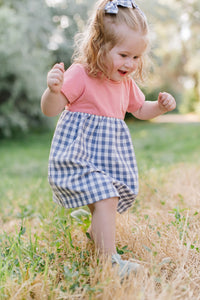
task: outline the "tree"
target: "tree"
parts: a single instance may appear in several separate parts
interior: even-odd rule
[[[152,43],[153,47],[152,52],[152,59],[154,63],[154,70],[153,70],[150,93],[154,93],[158,86],[164,90],[167,89],[173,93],[181,104],[185,100],[187,104],[184,112],[195,110],[200,100],[200,80],[199,49],[200,39],[199,30],[200,2],[197,0],[192,0],[188,2],[187,0],[171,0],[167,1],[159,0],[154,0],[145,2],[144,10],[150,22],[152,30]]]
[[[200,36],[199,32],[200,26],[200,2],[197,0],[185,1],[187,0],[175,0],[181,7],[181,16],[180,20],[181,24],[181,37],[182,53],[184,61],[183,72],[182,77],[183,75],[183,84],[188,85],[188,91],[187,93],[188,97],[185,97],[185,109],[189,109],[192,111],[196,111],[200,112],[200,62],[199,58],[200,54],[200,47],[199,49],[200,41]]]
[[[57,1],[56,0],[57,4],[51,1],[52,0],[47,0],[47,2],[51,8],[52,15],[54,22],[56,26],[53,32],[52,36],[50,40],[50,48],[53,52],[56,58],[56,63],[61,61],[65,63],[66,69],[71,63],[71,58],[73,53],[74,47],[73,48],[74,42],[74,37],[77,32],[83,31],[89,16],[94,4],[94,0],[63,0]]]
[[[47,49],[50,33],[52,29],[51,17],[44,1],[14,0],[16,1],[1,0],[0,5],[0,66],[1,64],[0,73],[0,136],[9,136],[18,131],[27,131],[36,126],[40,126],[44,124],[44,119],[42,116],[39,103],[42,92],[46,85],[46,72],[52,61],[52,56]]]

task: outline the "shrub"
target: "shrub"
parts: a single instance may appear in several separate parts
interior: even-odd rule
[[[9,5],[9,2],[4,4],[1,8],[0,13],[0,80],[0,136],[11,136],[16,132],[22,131],[24,132],[36,126],[40,126],[45,124],[40,108],[40,97],[46,85],[46,73],[52,61],[51,55],[47,48],[48,34],[51,25],[49,13],[45,4],[41,1],[34,3],[26,1],[16,2],[12,5]]]

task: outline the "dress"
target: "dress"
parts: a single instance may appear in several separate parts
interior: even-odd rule
[[[89,77],[81,65],[73,65],[66,73],[62,91],[66,96],[70,103],[69,107],[63,111],[58,121],[52,142],[49,160],[49,167],[48,169],[49,181],[53,191],[53,200],[57,203],[67,208],[73,208],[83,206],[105,199],[113,197],[119,197],[117,212],[121,213],[128,209],[132,204],[138,192],[138,171],[132,142],[128,128],[123,119],[126,110],[130,111],[132,109],[136,110],[144,103],[144,97],[135,84],[131,82],[138,91],[136,104],[130,104],[131,102],[127,97],[131,94],[130,91],[122,97],[118,93],[127,89],[119,88],[120,83],[116,89],[118,99],[116,99],[116,92],[112,98],[112,92],[114,83],[107,80],[101,81],[98,91],[94,83],[96,92],[95,96],[97,100],[95,108],[91,107],[95,101],[88,100],[92,89],[88,86],[95,82],[99,84],[99,80]],[[117,111],[121,109],[121,113],[117,118],[112,116],[113,108],[114,105],[118,106]],[[110,95],[102,107],[105,111],[101,111],[102,102],[101,97],[106,94]],[[77,89],[72,87],[69,83],[75,75]],[[99,91],[101,86],[104,92]],[[86,77],[86,81],[82,77]],[[87,80],[92,81],[88,83]]]

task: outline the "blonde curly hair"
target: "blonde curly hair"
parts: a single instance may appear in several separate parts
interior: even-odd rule
[[[88,26],[86,31],[75,36],[75,50],[73,56],[73,61],[76,63],[81,63],[86,67],[88,74],[95,77],[100,74],[109,77],[109,70],[112,69],[112,63],[109,59],[109,52],[115,45],[119,43],[122,38],[119,34],[117,28],[119,25],[124,24],[134,31],[140,31],[143,36],[148,36],[149,30],[146,18],[138,8],[126,8],[119,6],[117,14],[110,14],[105,12],[105,5],[110,1],[106,0],[99,0],[97,3],[94,13],[89,21]],[[140,59],[137,70],[134,74],[134,78],[144,82],[144,77],[145,71],[144,67],[145,63],[145,56],[147,56],[147,51]],[[147,45],[146,49],[149,49],[149,39],[147,38]]]

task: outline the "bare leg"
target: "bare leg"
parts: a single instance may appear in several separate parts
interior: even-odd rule
[[[118,202],[118,198],[116,197],[112,197],[114,198],[105,199],[89,205],[88,206],[92,214],[92,219],[91,226],[89,230],[89,232],[91,236],[94,240],[96,248],[101,252],[99,253],[110,254],[115,254],[116,252],[115,240],[116,222],[116,215]]]
[[[122,260],[120,256],[116,251],[115,241],[116,221],[116,214],[118,202],[118,197],[114,197],[108,199],[102,200],[93,204],[88,205],[92,215],[92,220],[90,228],[88,230],[92,239],[94,240],[96,249],[102,254],[111,255],[112,266],[118,268],[118,275],[123,279],[131,274],[131,273],[136,274],[141,270],[140,265],[134,262],[131,262],[126,260]]]

